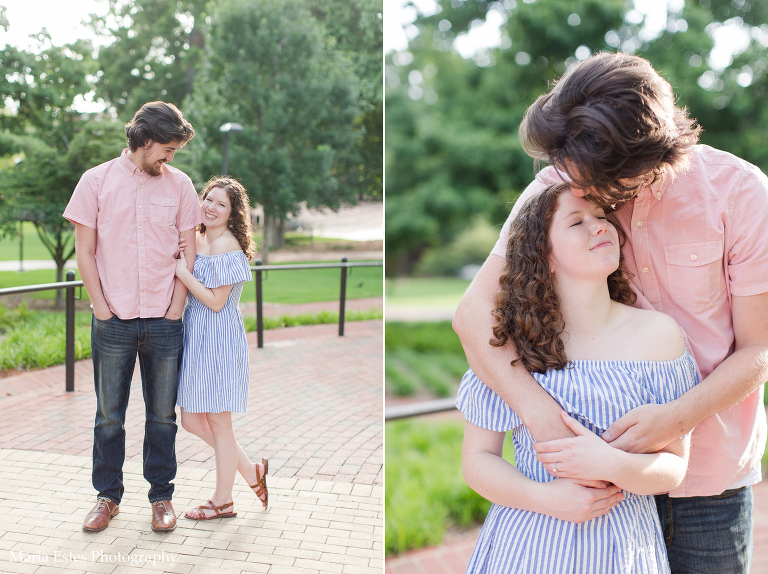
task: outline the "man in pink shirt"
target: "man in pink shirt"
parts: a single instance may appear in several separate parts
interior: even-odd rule
[[[604,53],[580,63],[528,109],[520,130],[524,148],[533,158],[551,163],[523,193],[502,230],[498,243],[462,299],[454,319],[454,327],[461,340],[472,370],[519,414],[536,439],[559,449],[574,435],[559,419],[560,407],[521,366],[510,367],[515,351],[509,344],[499,349],[488,344],[494,322],[491,312],[503,269],[508,227],[525,200],[556,181],[570,181],[573,194],[616,209],[608,217],[626,236],[623,252],[640,307],[661,311],[673,316],[685,331],[703,380],[680,399],[664,405],[648,404],[629,412],[606,430],[602,438],[626,452],[653,452],[693,430],[689,468],[684,483],[672,493],[656,496],[672,573],[749,573],[752,554],[752,485],[761,480],[760,461],[767,437],[762,385],[768,377],[768,178],[757,168],[729,154],[697,144],[700,130],[675,103],[671,87],[641,57]],[[541,513],[579,522],[609,511],[619,496],[609,489],[589,488],[565,479],[564,496],[560,501],[540,501]]]
[[[172,531],[177,523],[171,502],[175,479],[176,394],[183,343],[182,315],[187,291],[174,276],[180,236],[188,241],[185,256],[190,271],[194,263],[195,228],[201,221],[199,205],[191,179],[180,171],[167,165],[176,151],[194,136],[194,130],[175,106],[162,102],[151,102],[144,105],[126,126],[128,147],[120,157],[90,169],[81,178],[63,215],[75,225],[77,265],[92,303],[92,353],[97,404],[95,424],[92,481],[98,493],[97,504],[85,518],[84,531],[103,531],[117,513],[124,490],[122,468],[125,456],[125,414],[137,355],[140,364],[146,417],[143,451],[144,477],[149,483],[153,531]]]

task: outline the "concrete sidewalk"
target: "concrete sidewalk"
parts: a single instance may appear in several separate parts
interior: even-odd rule
[[[248,414],[233,415],[237,439],[252,459],[269,458],[270,505],[267,512],[238,475],[234,495],[236,518],[196,522],[180,518],[176,531],[163,535],[151,532],[146,482],[141,473],[144,411],[137,365],[126,422],[125,497],[109,528],[99,534],[82,532],[82,520],[96,500],[90,477],[95,400],[90,360],[76,363],[75,393],[64,393],[64,367],[60,366],[1,379],[0,426],[0,572],[29,572],[37,574],[67,570],[118,573],[150,570],[199,574],[239,572],[282,573],[381,573],[383,569],[383,453],[382,392],[383,366],[382,321],[346,323],[345,337],[338,337],[335,324],[270,331],[265,349],[256,349],[254,332],[249,334],[250,385]],[[178,515],[212,495],[215,480],[213,451],[202,442],[179,427],[176,446],[178,467],[173,505]]]

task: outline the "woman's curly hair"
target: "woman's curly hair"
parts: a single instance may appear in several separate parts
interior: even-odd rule
[[[549,187],[526,202],[511,224],[507,249],[505,270],[499,281],[500,289],[496,297],[496,307],[492,313],[498,323],[493,329],[494,338],[489,341],[491,345],[501,347],[509,340],[515,345],[518,356],[511,364],[521,362],[529,372],[545,373],[548,369],[561,369],[567,366],[569,361],[566,355],[562,335],[565,330],[565,323],[559,308],[559,301],[550,267],[551,244],[549,234],[560,194],[571,191],[567,183],[559,183]],[[610,298],[625,305],[635,303],[636,297],[624,272],[624,261],[622,253],[618,269],[608,276]],[[619,229],[620,243],[625,239]]]
[[[258,248],[252,238],[251,210],[247,193],[243,185],[235,179],[223,177],[212,177],[205,185],[200,197],[202,202],[213,188],[220,188],[226,191],[230,201],[231,209],[229,229],[236,238],[247,258],[252,261]],[[206,226],[202,223],[197,227],[201,235],[205,235]]]

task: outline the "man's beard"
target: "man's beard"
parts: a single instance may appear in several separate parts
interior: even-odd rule
[[[142,170],[149,174],[151,176],[157,176],[161,175],[162,171],[162,163],[154,162],[150,163],[145,161],[142,166]]]

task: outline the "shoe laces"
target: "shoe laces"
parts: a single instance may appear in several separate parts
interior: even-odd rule
[[[166,505],[166,502],[168,501],[157,501],[152,503],[153,506],[158,506],[162,505],[162,506],[167,512],[168,508]]]
[[[105,497],[98,497],[97,500],[97,509],[102,508],[100,507],[105,506],[109,503],[114,502],[110,499]]]

